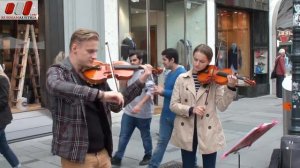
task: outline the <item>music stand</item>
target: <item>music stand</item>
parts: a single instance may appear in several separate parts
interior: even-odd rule
[[[238,153],[238,167],[240,168],[240,153],[238,152],[239,150],[248,146],[250,147],[253,143],[270,129],[279,122],[275,120],[273,120],[272,123],[265,123],[261,124],[254,128],[248,133],[235,145],[228,151],[226,152],[222,155],[222,159],[226,158],[229,154],[234,153],[234,154]]]

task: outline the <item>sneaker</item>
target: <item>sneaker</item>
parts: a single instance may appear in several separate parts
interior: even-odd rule
[[[151,155],[147,154],[143,157],[143,160],[139,162],[139,165],[148,165],[151,159]]]
[[[117,158],[115,155],[113,158],[112,156],[111,163],[113,165],[120,166],[121,164],[121,160],[123,159]]]

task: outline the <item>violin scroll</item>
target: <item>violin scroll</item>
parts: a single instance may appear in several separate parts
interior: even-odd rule
[[[152,73],[156,75],[160,75],[163,71],[163,68],[159,67],[155,68],[153,68],[152,71]]]

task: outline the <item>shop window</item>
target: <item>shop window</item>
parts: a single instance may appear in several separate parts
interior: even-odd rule
[[[268,60],[268,49],[255,49],[254,52],[254,73],[257,74],[264,74],[268,73],[268,64],[267,66]]]
[[[206,43],[206,6],[204,0],[183,1],[185,0],[166,0],[166,17],[167,39],[167,47],[176,48],[179,54],[179,58],[178,62],[182,65],[188,70],[192,68],[192,60],[193,62],[192,53],[194,48],[198,45],[202,43]]]
[[[165,21],[164,17],[165,15],[163,3],[165,1],[159,0],[118,0],[119,12],[119,36],[120,60],[128,61],[128,57],[130,53],[134,52],[138,52],[142,54],[143,58],[143,63],[149,63],[154,67],[161,66],[161,56],[160,54],[163,49],[165,49]],[[153,76],[156,83],[158,82],[157,76]],[[157,97],[156,95],[153,102],[157,103]]]
[[[5,68],[5,72],[10,79],[11,85],[11,89],[10,93],[12,112],[32,111],[41,108],[41,103],[40,78],[40,70],[39,51],[44,50],[44,41],[39,41],[38,37],[39,33],[38,23],[33,21],[32,22],[18,21],[1,21],[0,30],[0,61],[1,65]]]
[[[220,69],[227,68],[231,68],[235,72],[239,73],[241,75],[246,76],[250,76],[251,63],[250,60],[250,24],[249,13],[245,11],[236,10],[228,9],[217,9],[217,33],[216,54],[217,52],[216,63]]]

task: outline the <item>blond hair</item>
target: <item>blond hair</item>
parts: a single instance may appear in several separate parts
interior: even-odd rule
[[[81,29],[78,29],[72,34],[70,42],[69,49],[71,52],[71,48],[74,43],[79,43],[85,41],[91,40],[95,40],[99,41],[100,38],[98,33],[96,31],[87,29],[79,28]]]

